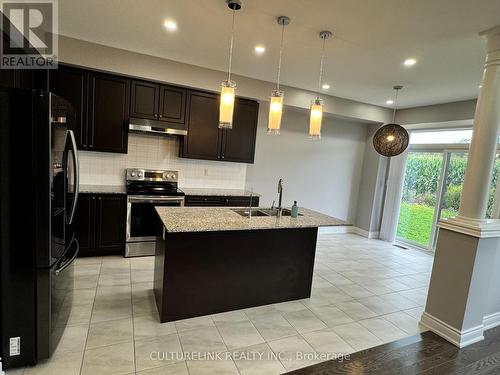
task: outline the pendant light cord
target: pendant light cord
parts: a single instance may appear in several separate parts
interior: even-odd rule
[[[321,59],[320,64],[320,69],[318,85],[318,99],[320,96],[321,88],[321,84],[323,76],[323,72],[324,60],[325,51],[326,37],[322,37],[323,40],[322,51]]]
[[[228,76],[228,81],[231,81],[232,60],[233,50],[234,34],[235,18],[235,14],[236,12],[234,8],[233,9],[232,19],[231,36],[230,44],[229,57]]]
[[[277,91],[281,90],[280,89],[280,77],[281,73],[282,55],[284,43],[284,36],[285,24],[283,24],[282,27],[281,40],[280,44],[279,59],[278,69],[277,76]]]
[[[398,97],[398,93],[400,89],[396,89],[395,87],[395,98],[394,103],[393,116],[392,123],[395,123],[396,109]]]

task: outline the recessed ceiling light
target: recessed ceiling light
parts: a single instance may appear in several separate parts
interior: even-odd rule
[[[481,83],[478,87],[481,89],[483,87]]]
[[[256,47],[255,45],[255,53],[259,55],[262,55],[266,50],[266,48],[265,47],[261,45],[257,45]]]
[[[171,20],[165,20],[164,23],[164,27],[169,31],[176,31],[177,29],[177,23],[175,21]]]
[[[415,61],[417,60],[413,58],[409,58],[405,60],[403,64],[408,67],[415,65],[417,61]]]
[[[393,100],[387,100],[386,103],[387,105],[391,105],[395,103],[394,102]]]
[[[326,90],[330,89],[330,85],[328,84],[323,84],[322,87],[322,89]]]

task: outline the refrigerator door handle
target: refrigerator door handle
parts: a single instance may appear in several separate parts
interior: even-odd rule
[[[72,224],[75,215],[76,209],[79,193],[79,163],[78,158],[77,147],[75,138],[73,130],[68,130],[68,134],[71,142],[71,151],[73,155],[73,168],[74,178],[73,185],[74,193],[70,217],[69,216],[68,224]]]
[[[74,253],[69,260],[65,261],[66,262],[61,261],[61,263],[57,266],[59,267],[55,270],[55,274],[58,275],[74,262],[74,261],[77,257],[79,253],[80,246],[78,240],[74,237],[73,240],[71,244],[70,243],[70,248],[73,244],[76,244],[76,249]]]

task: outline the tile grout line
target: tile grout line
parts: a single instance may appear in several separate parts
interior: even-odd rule
[[[132,276],[132,264],[129,258],[129,268],[130,290],[130,303],[131,312],[132,334],[132,341],[133,351],[134,371],[134,375],[137,371],[136,355],[135,342],[135,329],[134,314],[133,297]]]
[[[89,319],[87,332],[83,353],[80,368],[79,374],[82,375],[83,369],[88,340],[90,333],[92,317],[96,298],[98,285],[101,272],[102,268],[102,259],[101,257],[101,261],[99,264],[99,271],[97,281],[97,283],[94,294],[94,298],[92,302],[92,306],[91,313]]]
[[[241,373],[232,355],[231,356],[231,352],[224,339],[223,335],[221,333],[217,324],[214,320],[212,316],[210,316],[210,320],[211,319],[221,338],[225,347],[226,347],[226,351],[229,352],[231,359],[232,362],[238,373],[239,374],[241,375]],[[189,372],[189,369],[188,370]]]
[[[393,323],[389,321],[382,316],[379,317],[377,317],[360,320],[359,323],[362,326],[370,332],[376,337],[380,340],[385,344],[386,342],[387,344],[386,339],[384,339],[378,335],[372,330],[368,327],[364,326],[361,322],[362,321],[377,318],[382,319],[387,322],[398,330],[402,331],[403,333],[407,334],[407,332],[402,329],[398,327]],[[395,341],[393,340],[392,340],[388,342]]]

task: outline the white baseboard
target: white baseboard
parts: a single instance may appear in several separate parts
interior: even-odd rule
[[[379,232],[370,232],[358,227],[351,227],[352,229],[351,233],[354,233],[360,235],[369,239],[378,239],[379,237]]]
[[[478,326],[462,331],[459,330],[446,323],[426,312],[423,312],[420,323],[422,324],[431,331],[442,337],[457,347],[461,348],[483,340],[484,338],[483,331],[484,333],[484,327],[482,324]]]
[[[351,228],[353,227],[347,226],[332,226],[328,227],[319,227],[319,232],[322,233],[340,234],[347,233],[351,233]]]
[[[500,312],[499,312],[492,314],[488,315],[483,318],[483,325],[485,330],[491,329],[496,327],[499,326],[500,326]]]
[[[369,232],[365,230],[358,227],[352,226],[333,226],[331,227],[320,227],[320,233],[330,233],[334,234],[351,233],[357,234],[370,239],[378,239],[379,237],[379,232]]]

